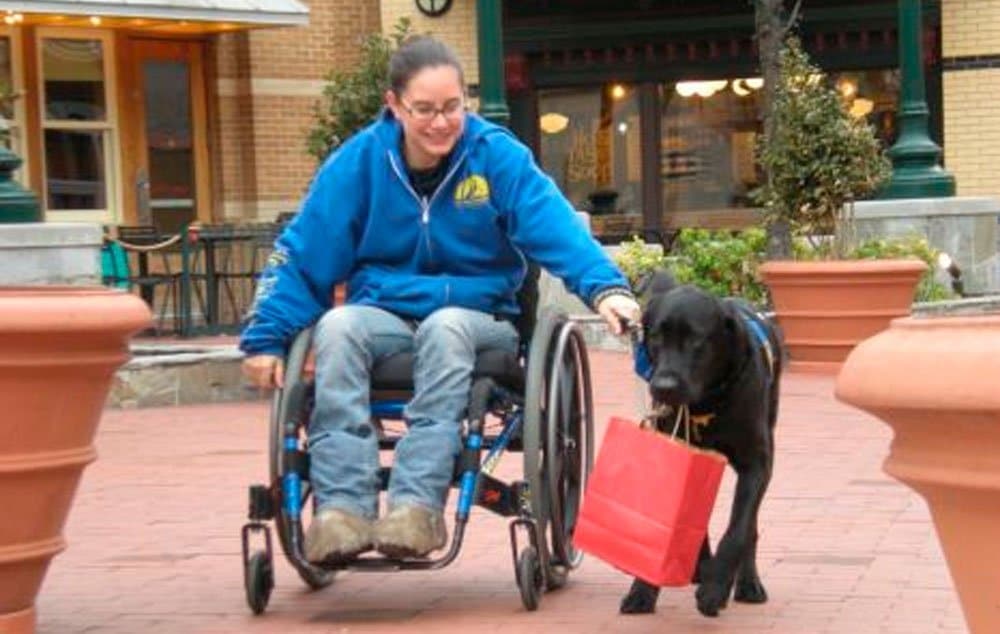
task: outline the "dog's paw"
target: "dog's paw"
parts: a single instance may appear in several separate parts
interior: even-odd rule
[[[633,584],[628,593],[622,600],[620,606],[620,613],[625,614],[648,614],[655,612],[655,607],[659,592],[658,588],[645,583],[637,579]]]
[[[696,601],[698,611],[703,615],[709,617],[714,617],[718,616],[720,610],[726,607],[728,600],[728,589],[717,583],[702,583],[698,588],[696,592]]]
[[[758,578],[740,580],[737,582],[733,597],[735,601],[746,603],[757,604],[765,603],[768,599],[766,590]]]

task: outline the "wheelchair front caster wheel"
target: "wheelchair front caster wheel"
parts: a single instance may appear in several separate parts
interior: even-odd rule
[[[539,603],[543,585],[543,577],[541,565],[537,552],[533,546],[529,546],[519,555],[517,567],[517,580],[523,604],[526,610],[531,611],[537,610]]]
[[[247,602],[254,614],[259,615],[265,611],[271,592],[274,586],[274,575],[272,563],[266,552],[260,551],[253,554],[247,562],[245,569],[245,585]]]

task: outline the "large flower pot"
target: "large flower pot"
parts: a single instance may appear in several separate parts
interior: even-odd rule
[[[777,319],[783,331],[793,368],[836,371],[852,349],[861,341],[886,328],[892,319],[910,314],[917,282],[928,267],[923,261],[915,259],[895,260],[795,261],[773,261],[763,264],[758,271],[770,291]]]
[[[65,547],[62,531],[82,470],[97,456],[92,444],[114,371],[129,358],[128,337],[151,323],[149,308],[138,297],[99,287],[40,286],[36,287],[0,287],[0,495],[0,633],[19,634],[34,632],[34,602],[51,558]]]
[[[927,502],[971,632],[978,634],[1000,633],[1000,406],[1000,315],[965,317],[911,317],[894,321],[889,329],[858,345],[845,362],[836,382],[836,397],[874,415],[891,426],[895,434],[883,469],[917,491]]]

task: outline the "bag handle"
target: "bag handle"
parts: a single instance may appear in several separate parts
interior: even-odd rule
[[[688,405],[682,405],[678,407],[672,432],[670,434],[672,438],[677,438],[678,430],[683,420],[685,437],[684,439],[687,444],[691,444],[690,415],[690,411]],[[656,427],[653,422],[657,416],[655,412],[642,418],[639,423],[640,428],[656,431]]]

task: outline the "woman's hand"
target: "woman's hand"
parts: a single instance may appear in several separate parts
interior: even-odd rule
[[[638,324],[641,316],[641,309],[637,302],[630,296],[623,294],[612,294],[601,300],[597,307],[597,311],[606,322],[612,333],[616,335],[621,335],[625,333],[625,325],[623,321],[629,324]]]
[[[284,367],[283,360],[280,356],[265,354],[259,354],[245,358],[242,364],[242,370],[244,375],[253,386],[267,389],[276,387],[283,388],[284,376]]]

